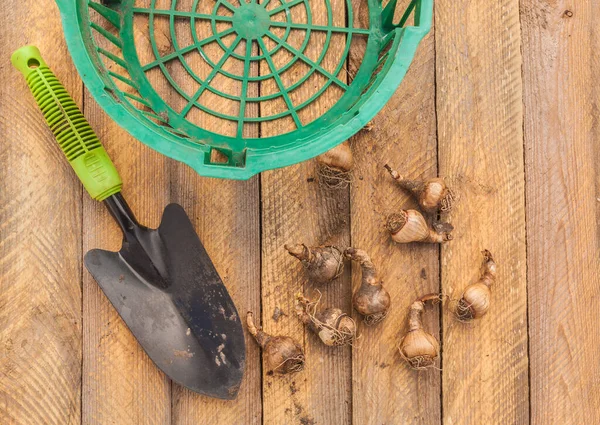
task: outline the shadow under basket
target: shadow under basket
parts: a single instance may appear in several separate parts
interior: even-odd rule
[[[121,126],[146,145],[167,156],[186,163],[203,176],[246,180],[259,172],[297,163],[321,154],[353,136],[377,114],[393,94],[403,78],[419,44],[431,27],[433,0],[407,0],[403,6],[398,0],[255,0],[57,0],[69,49],[83,81],[101,107]]]

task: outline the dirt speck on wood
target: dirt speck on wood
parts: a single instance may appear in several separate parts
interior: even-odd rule
[[[282,316],[287,316],[287,314],[282,310],[278,307],[275,307],[272,317],[272,318],[276,323],[281,317]]]
[[[296,401],[294,401],[295,415],[300,415],[303,411],[303,407]]]
[[[300,423],[303,425],[316,425],[316,424],[315,420],[307,416],[304,416],[300,418]]]

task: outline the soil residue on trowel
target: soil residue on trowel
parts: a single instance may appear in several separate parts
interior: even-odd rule
[[[194,353],[188,351],[182,350],[173,350],[173,353],[175,357],[186,358],[190,358],[194,356]]]

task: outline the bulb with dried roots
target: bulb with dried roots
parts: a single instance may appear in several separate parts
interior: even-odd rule
[[[439,232],[429,227],[425,219],[421,213],[415,210],[402,210],[398,213],[394,213],[387,217],[386,227],[394,241],[398,243],[424,242],[431,243],[442,243],[453,239],[452,235],[447,231],[443,231]]]
[[[312,301],[300,294],[296,295],[296,312],[301,321],[317,334],[323,343],[328,346],[340,346],[352,344],[356,338],[356,322],[339,308],[326,308],[321,310],[317,310],[322,295],[319,292],[319,299]]]
[[[483,271],[479,280],[475,283],[471,284],[466,287],[460,300],[458,301],[455,313],[459,320],[464,321],[468,321],[480,318],[486,314],[490,308],[491,292],[491,285],[496,281],[497,268],[491,252],[485,249],[482,253],[484,257],[483,267]]]
[[[423,369],[434,366],[436,358],[438,357],[440,348],[439,343],[435,337],[423,329],[422,316],[426,301],[439,301],[439,294],[432,294],[420,298],[413,302],[410,308],[408,316],[408,331],[402,339],[398,348],[401,355],[413,369]]]
[[[343,256],[341,250],[334,246],[307,247],[305,244],[297,244],[293,245],[285,245],[285,249],[293,256],[300,260],[305,268],[310,280],[319,283],[327,283],[337,278],[343,272]]]
[[[369,256],[364,250],[352,248],[347,248],[344,253],[347,258],[359,262],[361,266],[362,274],[362,281],[360,286],[353,296],[353,306],[360,314],[364,316],[363,321],[368,325],[372,325],[381,322],[387,315],[390,307],[391,301],[389,293],[383,286],[377,275],[376,269]]]
[[[323,154],[318,156],[316,159],[318,165],[319,183],[328,188],[337,189],[347,187],[351,180],[350,173],[353,167],[353,157],[350,145],[348,141],[347,140],[335,147]]]
[[[305,356],[301,345],[292,338],[287,336],[273,336],[268,334],[255,326],[252,312],[248,312],[246,317],[248,330],[263,350],[267,365],[270,371],[280,374],[285,374],[297,372],[303,370],[305,362]]]
[[[412,195],[416,198],[421,208],[428,213],[433,213],[439,210],[442,212],[449,212],[452,208],[455,196],[452,190],[448,188],[443,178],[434,178],[423,181],[419,180],[413,180],[405,179],[396,171],[386,164],[385,167],[397,183],[404,189],[410,191]]]

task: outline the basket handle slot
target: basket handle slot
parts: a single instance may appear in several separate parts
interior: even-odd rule
[[[394,23],[394,18],[397,7],[398,0],[390,0],[382,12],[382,18],[383,28],[389,30],[405,27],[410,17],[414,14],[414,27],[426,26],[431,20],[431,0],[412,0],[397,23]]]
[[[239,152],[235,152],[231,150],[222,148],[216,148],[212,147],[205,153],[205,159],[204,163],[207,165],[223,166],[238,167],[245,168],[246,151]]]

